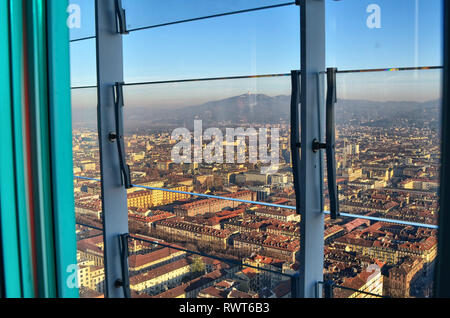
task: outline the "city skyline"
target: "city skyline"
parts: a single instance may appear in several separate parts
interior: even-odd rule
[[[291,79],[288,71],[299,68],[299,9],[292,5],[137,31],[123,37],[125,82],[137,84],[124,87],[124,141],[133,187],[127,191],[128,223],[132,239],[129,243],[130,287],[133,297],[241,298],[292,297],[291,278],[302,265],[299,259],[302,215],[296,208],[299,193],[295,190],[291,146],[290,108]],[[398,71],[398,67],[441,66],[439,31],[442,21],[435,15],[441,11],[439,0],[425,7],[422,0],[381,1],[327,2],[327,65],[345,69],[385,69],[379,72],[351,72],[337,75],[336,134],[336,164],[337,202],[343,215],[334,220],[325,214],[323,281],[333,280],[337,298],[368,297],[429,297],[432,293],[434,264],[437,251],[437,230],[439,199],[441,69]],[[102,234],[92,228],[102,228],[103,216],[96,114],[96,88],[72,90],[73,120],[74,187],[78,242],[78,258],[83,270],[81,297],[102,296],[104,283]],[[207,149],[211,138],[189,131],[200,120],[203,128],[212,127],[223,133],[235,127],[276,130],[276,145],[270,145],[277,157],[277,169],[264,173],[262,160],[250,160],[259,149],[240,141],[222,139],[220,146],[232,146],[230,161],[216,160],[174,160],[173,150],[178,145],[172,132],[178,127],[188,131],[184,139],[195,156]],[[208,6],[206,2],[167,1],[160,5],[143,0],[123,0],[130,29],[283,2],[276,1],[230,1]],[[95,65],[81,61],[95,60],[95,39],[72,43],[73,85],[95,85]],[[140,85],[136,82],[247,75],[278,74],[272,77],[163,83]],[[323,190],[323,212],[330,210],[329,193]],[[371,20],[370,15],[380,7],[379,21]],[[327,187],[327,175],[324,171],[323,186]]]

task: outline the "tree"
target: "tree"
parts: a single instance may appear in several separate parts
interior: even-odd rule
[[[191,274],[193,278],[195,278],[204,275],[206,270],[206,266],[203,260],[200,256],[196,256],[193,258],[193,262],[191,265]]]

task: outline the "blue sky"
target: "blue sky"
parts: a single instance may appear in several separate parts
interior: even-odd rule
[[[277,73],[287,73],[300,67],[299,7],[294,6],[277,8],[187,23],[134,32],[124,37],[124,69],[126,82],[132,82]],[[377,68],[441,65],[442,0],[349,0],[337,1],[327,0],[327,65],[344,69]],[[425,100],[437,98],[439,94],[439,71],[423,71],[400,74],[367,74],[342,78],[342,98],[359,98],[367,95],[367,99],[394,100]],[[133,28],[260,6],[289,2],[276,0],[123,0],[127,13],[128,27]],[[171,104],[164,95],[170,91],[185,95],[170,94],[181,103],[183,98],[191,103],[251,92],[273,95],[289,93],[289,80],[285,78],[274,79],[235,81],[216,83],[205,83],[181,87],[181,85],[160,87],[161,94],[154,90],[134,88],[129,94],[133,104],[139,104],[150,99],[157,105]],[[95,85],[95,40],[72,43],[72,73],[73,85]],[[72,38],[94,35],[93,0],[70,0],[82,7],[82,29],[72,29]],[[365,11],[370,4],[377,4],[381,9],[381,29],[371,29],[367,27],[366,21],[370,14]]]

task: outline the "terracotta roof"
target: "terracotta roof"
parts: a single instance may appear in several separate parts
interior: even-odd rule
[[[258,295],[256,294],[248,293],[240,291],[236,289],[232,289],[228,295],[227,294],[227,298],[238,298],[242,299],[251,298],[258,298]]]
[[[168,290],[155,296],[149,296],[152,298],[175,298],[180,297],[180,296],[185,294],[186,292],[186,284],[183,284]]]
[[[130,268],[139,267],[146,265],[150,265],[158,261],[158,260],[162,260],[170,257],[174,257],[178,255],[186,255],[186,252],[181,251],[173,249],[166,247],[158,250],[152,251],[149,253],[145,254],[131,255],[129,258],[129,264]]]
[[[228,293],[227,292],[226,290],[216,288],[215,286],[211,286],[207,288],[202,290],[199,294],[200,297],[200,294],[209,296],[211,298],[226,298]]]
[[[130,285],[132,286],[147,281],[149,281],[158,277],[179,269],[189,265],[188,261],[186,259],[183,259],[158,267],[147,272],[130,277]]]
[[[281,298],[287,295],[291,292],[291,283],[290,279],[286,280],[285,280],[280,283],[274,288],[273,287],[273,292],[274,292],[277,298]]]
[[[164,220],[159,222],[157,226],[165,226],[178,229],[202,234],[220,238],[226,238],[230,236],[232,232],[228,230],[220,230],[202,225],[198,225],[186,222],[179,218],[171,218],[173,219]]]

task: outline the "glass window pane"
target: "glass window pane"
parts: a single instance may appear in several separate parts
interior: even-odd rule
[[[337,175],[340,191],[340,211],[357,214],[364,214],[413,222],[437,225],[437,220],[440,155],[440,121],[441,95],[440,84],[442,76],[442,70],[422,70],[418,71],[400,71],[365,73],[352,73],[338,74],[338,93],[340,98],[336,106],[337,152]]]
[[[442,0],[400,0],[396,1],[384,0],[373,1],[363,0],[359,1],[327,1],[327,65],[341,69],[394,68],[401,67],[442,65],[442,33],[443,27]]]
[[[186,23],[142,31],[132,32],[124,38],[124,69],[125,83],[230,76],[282,73],[288,73],[292,70],[300,68],[300,40],[299,11],[297,7],[283,7],[273,9]]]
[[[123,6],[126,11],[127,19],[127,27],[129,30],[168,23],[214,15],[232,12],[288,3],[293,3],[293,1],[281,0],[233,0],[221,1],[199,0],[192,0],[188,1],[182,0],[123,0]]]
[[[150,183],[155,187],[175,187],[182,184],[181,191],[219,195],[225,193],[248,189],[255,192],[254,200],[274,202],[295,206],[291,163],[290,142],[290,73],[274,77],[141,85],[125,86],[124,91],[126,104],[125,113],[125,122],[128,159],[134,184],[146,185]],[[183,140],[180,134],[185,132],[189,146],[183,151]],[[201,146],[199,137],[204,139]]]
[[[149,233],[134,235],[129,245],[130,255],[129,259],[130,283],[133,298],[143,298],[147,297],[160,298],[285,298],[291,297],[291,279],[294,272],[293,258],[298,250],[298,244],[293,254],[289,250],[287,240],[294,244],[299,238],[295,237],[272,235],[273,240],[282,238],[284,243],[273,246],[262,247],[263,243],[259,244],[247,238],[251,236],[255,241],[259,236],[252,228],[250,233],[239,235],[239,220],[235,218],[230,218],[228,225],[235,224],[221,232],[227,233],[227,238],[214,237],[214,232],[220,232],[211,228],[208,234],[205,227],[202,232],[191,232],[195,227],[199,228],[199,224],[192,219],[180,222],[174,218],[149,224]],[[237,234],[233,248],[227,247],[227,252],[218,250],[218,240],[225,244],[232,232]],[[250,221],[245,225],[241,222],[242,229],[251,229]],[[268,224],[276,222],[275,219],[265,218],[264,222]],[[166,240],[157,239],[153,236],[165,237]],[[193,233],[197,233],[198,239],[193,237]],[[178,228],[181,232],[175,234]],[[168,243],[173,240],[177,243]]]
[[[290,147],[290,118],[291,84],[290,71],[300,67],[300,42],[299,9],[293,5],[131,32],[124,40],[125,102],[125,123],[127,154],[135,186],[128,194],[130,233],[139,233],[165,244],[176,244],[188,250],[240,263],[244,260],[276,271],[270,274],[233,266],[233,274],[221,272],[218,280],[201,289],[196,287],[195,294],[189,293],[188,297],[209,297],[230,280],[234,282],[229,289],[235,297],[243,298],[273,294],[286,297],[290,296],[290,280],[299,246],[298,226],[299,218],[294,208],[268,207],[238,201],[189,195],[195,193],[247,201],[260,201],[275,205],[295,207]],[[131,2],[142,5],[142,1],[124,1],[129,29],[243,9],[277,3],[275,1],[244,1],[210,2],[200,1],[179,3],[181,11],[164,9],[169,3],[160,6],[167,15],[160,14],[152,20],[152,15],[143,15],[142,6],[128,7]],[[168,297],[180,292],[190,281],[184,281],[184,285],[171,285],[162,290],[144,291],[155,297]],[[186,136],[186,151],[180,151],[182,135]],[[261,254],[258,259],[248,260],[254,252]],[[240,138],[232,136],[233,132],[250,136]],[[145,22],[139,22],[139,14],[146,18]],[[258,74],[269,75],[249,77]]]
[[[104,270],[102,218],[101,184],[100,180],[100,163],[97,128],[97,92],[95,88],[87,89],[72,89],[73,151],[75,212],[77,225],[77,240],[78,280],[81,298],[93,298],[104,297],[104,288],[105,274]]]
[[[95,0],[70,0],[69,5],[67,9],[68,17],[67,24],[69,28],[70,32],[70,41],[78,41],[85,38],[92,37],[96,36],[95,25]]]
[[[432,297],[433,270],[437,244],[437,224],[441,134],[442,70],[442,1],[403,0],[379,1],[327,2],[327,64],[341,70],[337,75],[336,133],[336,154],[340,209],[344,216],[336,220],[327,219],[325,234],[325,279],[335,282],[334,296],[339,298],[358,297],[378,297],[367,293],[391,297]],[[330,207],[326,196],[325,209]]]
[[[95,39],[90,39],[86,40],[75,42],[70,43],[71,67],[71,87],[88,86],[97,86],[96,57],[96,43]]]

